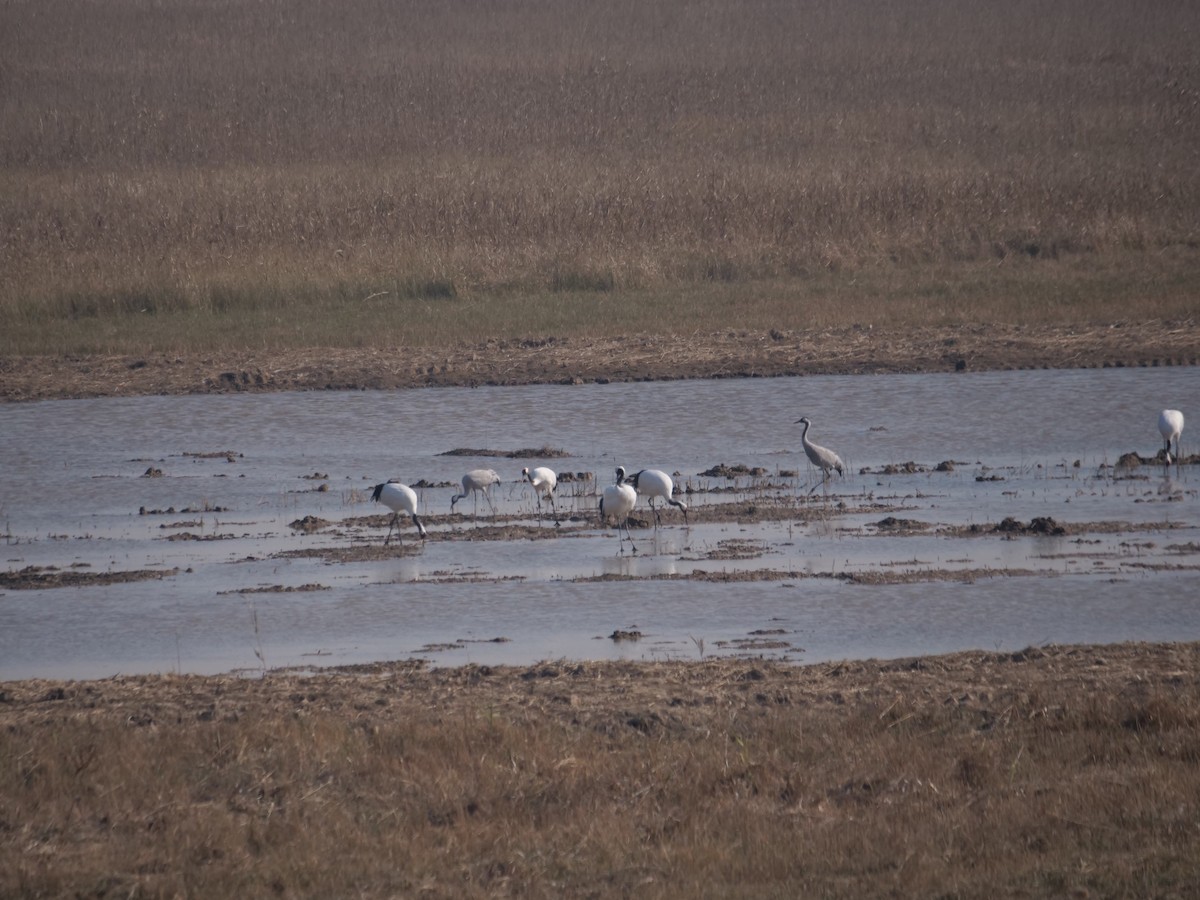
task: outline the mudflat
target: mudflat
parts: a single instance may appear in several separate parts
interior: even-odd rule
[[[1082,325],[1027,326],[994,324],[893,329],[854,327],[808,331],[735,331],[682,335],[639,335],[599,339],[555,337],[439,347],[312,348],[185,355],[154,353],[138,356],[0,356],[0,400],[11,401],[141,395],[170,395],[247,391],[389,389],[429,386],[468,386],[830,374],[852,374],[1123,366],[1196,365],[1200,360],[1200,331],[1193,322],[1151,320]]]

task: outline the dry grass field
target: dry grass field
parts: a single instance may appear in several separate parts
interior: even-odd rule
[[[802,666],[734,660],[648,664],[544,664],[526,668],[425,669],[412,662],[306,675],[272,671],[260,679],[153,676],[73,683],[0,683],[0,895],[16,897],[699,897],[1184,898],[1200,883],[1200,644],[1035,648],[1016,654],[976,653],[901,661]]]
[[[51,0],[0,4],[0,356],[454,346],[495,339],[602,338],[626,335],[1001,323],[1027,325],[1195,319],[1200,260],[1200,8],[1186,2],[946,2],[580,2],[576,0],[416,3],[375,0],[164,0]]]

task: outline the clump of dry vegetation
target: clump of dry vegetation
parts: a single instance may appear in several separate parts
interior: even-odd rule
[[[1196,847],[1200,817],[1200,644],[1072,647],[801,667],[742,660],[652,664],[545,663],[525,669],[473,667],[440,671],[405,662],[309,675],[270,672],[262,678],[143,677],[79,683],[23,682],[0,685],[0,893],[12,896],[495,896],[576,897],[829,896],[1183,896],[1200,880]]]
[[[1200,133],[1200,69],[1194,37],[1200,12],[1189,3],[1138,7],[1112,0],[1044,5],[867,1],[832,4],[567,2],[399,4],[370,0],[221,3],[51,0],[0,7],[0,44],[6,100],[0,112],[0,354],[246,347],[444,345],[493,337],[589,336],[736,327],[779,328],[960,321],[1057,322],[1123,319],[1187,317],[1196,313]]]

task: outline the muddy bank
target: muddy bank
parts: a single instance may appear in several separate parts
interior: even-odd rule
[[[953,697],[988,686],[1032,690],[1065,680],[1084,679],[1091,687],[1173,682],[1200,666],[1200,643],[1130,643],[1100,646],[1049,646],[1008,653],[977,651],[889,661],[867,660],[796,666],[762,660],[710,659],[699,662],[547,662],[528,667],[482,666],[439,668],[419,659],[325,668],[318,671],[269,670],[259,678],[234,674],[211,676],[143,675],[82,682],[37,679],[0,683],[0,719],[8,725],[53,717],[110,715],[122,722],[134,708],[150,720],[169,724],[194,720],[212,712],[215,702],[241,717],[254,713],[291,708],[299,697],[324,709],[362,709],[361,700],[387,684],[404,703],[444,712],[449,706],[469,701],[486,707],[501,704],[519,708],[531,704],[530,685],[560,685],[572,695],[570,706],[549,703],[538,712],[578,717],[585,711],[604,714],[640,703],[655,706],[668,702],[680,690],[697,691],[709,706],[721,696],[743,695],[749,686],[776,683],[803,694],[809,703],[845,702],[845,697],[888,696],[898,681],[937,696]]]
[[[0,357],[0,401],[19,401],[89,397],[258,391],[386,389],[432,386],[468,386],[830,374],[901,373],[1046,368],[1194,365],[1200,362],[1200,332],[1192,323],[1151,321],[1102,325],[1038,327],[985,325],[889,330],[858,327],[812,331],[727,332],[695,335],[640,336],[592,340],[556,337],[445,348],[391,348],[248,351],[189,356]]]

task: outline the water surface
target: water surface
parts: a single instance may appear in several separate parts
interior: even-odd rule
[[[801,378],[52,401],[0,407],[0,515],[7,571],[50,566],[87,573],[144,570],[172,573],[148,582],[0,592],[0,677],[101,677],[120,672],[209,672],[424,656],[438,663],[531,663],[544,658],[691,658],[714,653],[767,653],[801,661],[1025,646],[1035,642],[1200,638],[1197,485],[1189,467],[1118,470],[1113,465],[1123,453],[1155,454],[1160,408],[1196,409],[1200,378],[1191,367]],[[505,481],[493,493],[500,514],[537,521],[533,493],[519,481],[521,467],[542,463],[609,482],[615,465],[678,472],[694,507],[734,500],[796,508],[797,516],[766,522],[721,521],[684,528],[677,510],[664,512],[662,530],[634,529],[639,554],[619,553],[615,531],[594,525],[595,481],[560,486],[559,508],[580,520],[555,539],[504,541],[463,540],[487,506],[460,500],[459,516],[446,521],[454,483],[468,467],[493,467]],[[408,525],[405,554],[350,562],[287,554],[381,542],[385,530],[358,523],[386,511],[368,502],[370,485],[389,477],[438,485],[419,491],[433,538],[418,548]],[[1127,522],[1129,529],[1060,537],[947,538],[941,526],[990,526],[1007,518],[1075,523]],[[813,419],[812,438],[842,454],[850,473],[825,491],[799,450],[799,416]],[[546,446],[570,455],[547,461],[445,456],[455,448],[513,449]],[[766,570],[795,576],[732,584],[664,578]],[[732,481],[699,475],[717,463],[760,467],[764,475]],[[921,577],[915,584],[856,584],[843,576],[901,572]],[[887,515],[930,525],[927,533],[891,535],[875,526]],[[332,526],[309,536],[288,526],[307,515]],[[613,641],[616,630],[639,630],[641,641]],[[884,474],[885,467],[911,461],[916,471]],[[973,572],[968,584],[931,574]]]

